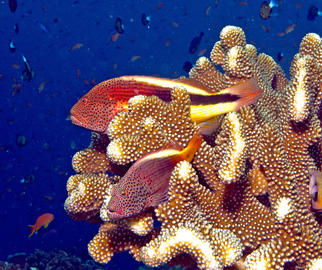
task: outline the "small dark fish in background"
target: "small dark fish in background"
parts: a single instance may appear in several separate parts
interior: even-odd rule
[[[270,2],[266,1],[263,1],[260,8],[260,14],[259,14],[261,18],[265,20],[270,18],[271,12],[272,12],[272,8],[276,7],[279,5],[274,1],[276,0],[271,0]]]
[[[17,0],[8,0],[9,7],[11,11],[11,12],[15,12],[17,8]]]
[[[36,23],[44,33],[49,33],[49,31],[47,27],[42,23],[38,20],[36,20]]]
[[[119,34],[123,34],[124,32],[124,24],[123,26],[122,21],[120,17],[117,17],[116,22],[115,20],[115,25],[114,25],[116,30]]]
[[[278,52],[277,57],[277,59],[279,62],[283,60],[284,59],[284,55],[283,52]]]
[[[24,55],[22,55],[23,63],[24,61],[25,68],[22,73],[22,77],[23,81],[30,81],[35,77],[35,73],[32,69],[28,61]]]
[[[27,144],[27,140],[25,136],[23,135],[19,135],[21,134],[17,135],[16,136],[16,145],[19,147],[23,147]]]
[[[315,6],[314,5],[310,6],[310,7],[307,14],[307,20],[312,21],[314,21],[315,20],[317,16],[322,16],[322,12],[318,10],[319,9]]]
[[[201,40],[204,34],[205,33],[201,32],[200,35],[192,39],[191,44],[190,42],[189,52],[192,54],[196,52],[201,42]]]
[[[16,47],[14,42],[11,40],[10,39],[9,45],[9,49],[11,53],[14,53],[16,51]]]
[[[17,24],[15,24],[13,28],[15,33],[18,34],[19,32],[19,25]]]
[[[189,73],[192,67],[192,63],[188,61],[186,61],[183,66],[183,70],[188,73]]]
[[[144,26],[148,25],[151,20],[151,17],[150,16],[146,16],[146,15],[144,12],[141,17],[142,26],[143,24]]]

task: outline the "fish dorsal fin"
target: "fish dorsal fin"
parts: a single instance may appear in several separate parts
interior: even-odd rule
[[[182,85],[183,87],[187,86],[187,90],[190,94],[194,94],[207,95],[215,93],[209,89],[209,88],[198,81],[194,79],[190,78],[183,77],[179,77],[179,78],[173,80],[183,84]],[[199,90],[198,92],[194,92],[192,89],[190,92],[190,88],[195,88]],[[203,92],[205,93],[202,93]]]

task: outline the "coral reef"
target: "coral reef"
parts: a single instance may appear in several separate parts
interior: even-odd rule
[[[254,46],[246,43],[245,34],[240,27],[228,26],[221,31],[220,40],[214,46],[209,59],[204,56],[198,59],[189,76],[217,92],[242,80],[256,76],[264,93],[256,103],[227,114],[222,117],[216,131],[204,140],[191,163],[184,161],[177,164],[170,179],[168,197],[166,202],[140,216],[117,221],[109,220],[106,207],[110,194],[110,188],[118,181],[119,176],[110,177],[106,173],[113,164],[121,165],[120,176],[128,169],[128,164],[148,153],[166,145],[171,141],[185,147],[199,127],[191,120],[189,111],[190,99],[185,89],[172,89],[172,101],[168,104],[156,97],[138,96],[130,99],[127,112],[121,112],[110,123],[107,135],[93,135],[91,147],[75,154],[72,165],[79,174],[70,177],[67,185],[68,195],[64,208],[74,219],[101,222],[100,230],[88,246],[90,255],[99,263],[108,263],[114,253],[127,250],[137,259],[150,266],[157,266],[169,263],[186,265],[194,261],[199,269],[223,269],[229,266],[245,269],[283,269],[286,264],[307,269],[318,269],[322,264],[322,231],[318,216],[311,207],[309,188],[310,170],[321,170],[322,146],[321,114],[322,76],[322,39],[316,34],[307,34],[301,42],[299,52],[295,55],[290,68],[290,79],[288,80],[279,65],[269,56],[263,53],[259,54]],[[152,224],[157,219],[161,224],[161,228]],[[221,66],[225,73],[220,72],[215,66]]]
[[[24,253],[20,253],[14,254],[9,256],[6,262],[0,261],[0,270],[31,270],[29,269],[37,270],[73,270],[77,269],[90,270],[101,270],[104,268],[99,265],[93,261],[89,260],[84,262],[79,258],[66,252],[62,250],[58,250],[50,251],[49,252],[36,249],[34,252],[27,256],[28,255]]]

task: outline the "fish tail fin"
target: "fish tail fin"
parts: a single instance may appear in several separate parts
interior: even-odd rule
[[[29,225],[27,226],[31,227],[31,232],[28,237],[29,238],[33,235],[36,230],[36,227],[33,225]]]
[[[234,107],[234,111],[239,111],[240,107],[252,104],[252,103],[256,102],[263,92],[258,83],[258,78],[255,76],[241,83],[225,89],[228,93],[232,95],[236,95],[240,97],[236,102],[235,106]]]
[[[202,142],[202,136],[199,130],[198,132],[196,132],[186,147],[181,151],[180,150],[179,156],[180,160],[185,160],[189,162],[192,161],[193,158],[195,153],[196,153],[200,146]]]

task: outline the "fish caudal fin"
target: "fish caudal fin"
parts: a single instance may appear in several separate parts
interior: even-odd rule
[[[249,105],[257,101],[257,100],[261,95],[263,92],[258,83],[258,78],[255,76],[250,79],[249,79],[242,83],[235,85],[224,90],[223,90],[232,95],[236,95],[240,97],[236,102],[235,106],[234,107],[234,111],[239,111],[240,107]]]
[[[34,234],[36,230],[36,226],[34,225],[29,225],[27,226],[31,227],[31,232],[28,237],[29,238]]]
[[[199,124],[208,121],[216,116],[227,113],[233,111],[237,111],[243,106],[249,105],[253,103],[259,98],[263,91],[258,85],[257,77],[252,78],[238,84],[222,90],[222,91],[205,95],[190,95],[191,100],[190,113],[191,119],[195,122]],[[207,132],[212,133],[208,130]],[[204,134],[206,132],[201,132]]]
[[[187,160],[185,161],[191,162],[195,154],[199,148],[202,142],[202,136],[200,132],[196,132],[188,144],[183,150],[179,152],[179,158],[178,162],[182,160]]]

